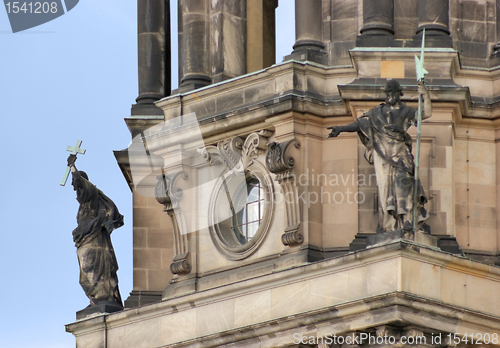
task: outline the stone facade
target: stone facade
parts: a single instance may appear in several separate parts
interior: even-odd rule
[[[179,22],[181,85],[173,94],[125,119],[133,137],[162,121],[175,122],[182,115],[195,114],[205,148],[197,152],[193,140],[171,132],[164,136],[143,137],[166,173],[152,178],[156,196],[144,197],[135,191],[127,151],[114,152],[134,195],[134,287],[123,312],[90,317],[66,326],[76,337],[78,347],[346,347],[319,342],[333,335],[344,337],[424,337],[426,341],[412,346],[425,347],[451,347],[455,338],[473,334],[486,347],[494,334],[500,334],[500,302],[496,299],[500,284],[500,230],[499,217],[500,148],[498,144],[500,82],[496,52],[498,7],[494,1],[356,0],[296,0],[296,43],[283,63],[273,64],[266,51],[274,44],[273,18],[276,2],[263,0],[179,1],[181,18]],[[367,239],[374,236],[377,223],[377,190],[373,167],[364,159],[364,148],[355,133],[344,133],[336,138],[327,138],[329,126],[348,124],[385,100],[383,87],[387,79],[398,78],[404,90],[403,102],[415,108],[418,103],[414,56],[419,54],[423,28],[428,44],[425,55],[426,81],[433,104],[433,116],[422,124],[420,176],[428,197],[429,228],[438,246],[400,239],[367,248]],[[263,208],[259,228],[250,242],[236,247],[226,241],[228,227],[214,217],[227,206],[220,202],[231,183],[230,176],[199,196],[189,194],[189,182],[201,185],[217,165],[225,165],[257,180],[263,193],[260,201]],[[186,211],[198,207],[200,198],[207,198],[208,207],[200,208],[196,219],[189,219]],[[197,219],[213,223],[196,228]],[[379,347],[393,347],[391,343],[379,343]],[[181,166],[171,159],[184,158]]]

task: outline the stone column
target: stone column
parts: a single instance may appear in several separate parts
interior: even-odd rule
[[[375,47],[394,46],[396,45],[394,38],[394,0],[363,0],[363,26],[360,32],[361,36],[357,39],[357,46],[371,46]]]
[[[325,45],[322,41],[322,0],[295,0],[295,15],[296,25],[295,29],[296,41],[293,47],[294,50],[307,49],[324,49]]]
[[[240,76],[246,73],[247,57],[247,5],[245,0],[221,0],[217,1],[211,1],[210,16],[210,44],[211,66],[211,76],[214,83]]]
[[[246,59],[247,73],[257,71],[268,67],[274,64],[276,51],[275,46],[275,10],[278,4],[276,0],[246,0],[247,10],[247,38],[246,42],[247,46],[247,54]]]
[[[426,46],[437,47],[452,47],[452,40],[449,29],[449,0],[418,0],[418,23],[417,38],[421,36],[424,29],[426,34]]]
[[[132,107],[132,115],[145,115],[154,114],[163,115],[161,109],[157,108],[153,103],[171,93],[171,68],[170,45],[170,0],[138,0],[137,4],[138,8],[138,69],[139,95],[136,100],[137,104]]]
[[[322,4],[322,0],[295,0],[295,31],[296,41],[293,47],[294,50],[291,55],[285,57],[285,61],[292,59],[296,60],[307,61],[307,60],[325,64],[326,60],[325,44],[322,40],[322,27],[323,21]]]
[[[209,10],[207,0],[181,0],[179,7],[180,15],[182,19],[178,24],[183,26],[179,29],[182,34],[182,42],[179,46],[181,58],[178,65],[182,65],[180,78],[181,82],[179,90],[186,91],[202,87],[211,84],[212,81],[210,73],[210,55],[208,36],[209,19],[208,16]]]

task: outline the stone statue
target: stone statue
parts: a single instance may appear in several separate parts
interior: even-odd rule
[[[90,301],[88,309],[100,307],[100,312],[113,312],[123,308],[121,297],[119,292],[117,275],[118,265],[112,245],[110,235],[113,230],[123,225],[123,217],[113,202],[90,182],[85,172],[77,170],[74,164],[76,160],[76,154],[71,154],[67,160],[72,174],[72,184],[77,195],[77,200],[80,204],[77,216],[78,225],[73,232],[73,238],[76,247],[80,270],[79,282]]]
[[[400,99],[403,94],[402,89],[398,81],[394,80],[388,80],[385,86],[386,102],[375,107],[349,125],[328,127],[331,131],[328,137],[336,137],[342,132],[357,132],[361,142],[366,146],[365,157],[369,163],[374,165],[377,181],[379,202],[379,220],[377,232],[388,232],[400,229],[408,231],[412,229],[414,193],[414,174],[415,166],[412,151],[412,140],[407,131],[411,125],[417,126],[418,110],[405,105]],[[417,217],[417,230],[422,228],[422,224],[428,215],[423,206],[427,201],[421,182],[418,182]],[[423,99],[423,109],[422,120],[431,117],[432,109],[430,95],[423,83],[419,83],[418,90]]]

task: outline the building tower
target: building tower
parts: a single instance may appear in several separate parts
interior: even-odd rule
[[[500,103],[500,2],[487,0],[295,0],[296,43],[282,62],[274,63],[276,0],[179,0],[179,89],[170,92],[170,65],[169,0],[138,1],[139,95],[126,122],[132,136],[144,150],[115,151],[115,157],[134,195],[133,288],[122,312],[95,316],[67,325],[80,347],[323,347],[368,346],[373,341],[380,347],[393,347],[392,337],[403,346],[434,347],[500,343],[500,256],[500,188]],[[377,224],[377,188],[373,168],[363,157],[364,148],[355,132],[327,139],[329,126],[349,124],[385,99],[384,86],[387,79],[397,79],[404,88],[403,102],[416,108],[418,100],[414,56],[419,54],[425,28],[427,84],[433,104],[433,116],[422,124],[420,179],[428,195],[429,227],[435,244],[401,238],[372,244]],[[278,6],[292,6],[292,2],[281,1]]]

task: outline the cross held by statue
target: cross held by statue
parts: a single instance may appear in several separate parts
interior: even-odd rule
[[[78,140],[75,146],[68,146],[66,150],[72,152],[70,153],[76,156],[78,153],[83,154],[85,154],[86,150],[80,147],[82,143],[82,141],[80,140]],[[63,177],[60,183],[61,186],[65,186],[66,183],[70,172],[70,168],[71,167],[67,166]]]

